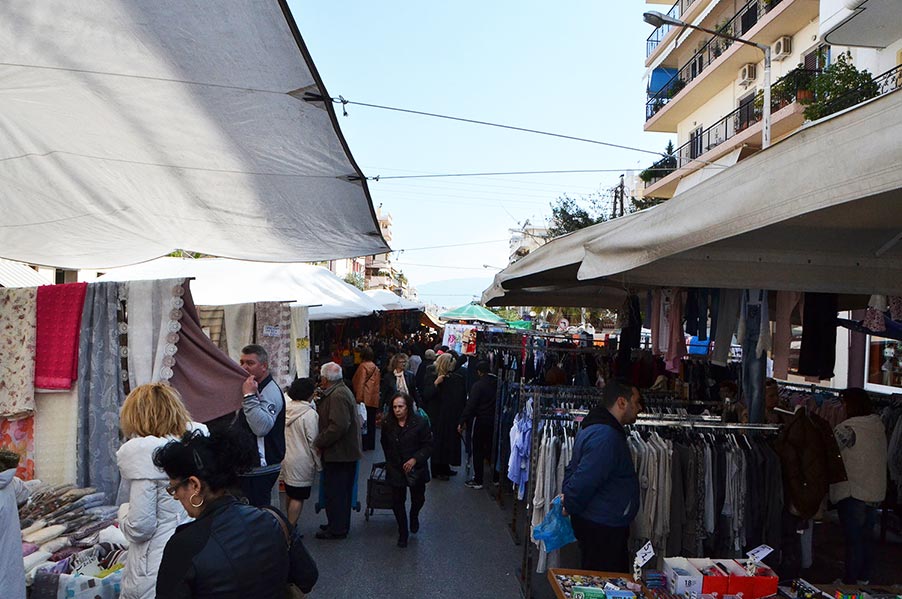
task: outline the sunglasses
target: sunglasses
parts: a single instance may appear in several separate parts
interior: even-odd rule
[[[179,487],[183,486],[187,481],[187,479],[173,484],[168,485],[165,489],[170,496],[174,496]]]

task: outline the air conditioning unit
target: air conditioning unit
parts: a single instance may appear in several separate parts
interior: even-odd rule
[[[754,82],[757,76],[756,71],[756,65],[753,63],[748,63],[743,65],[739,72],[738,82],[741,86],[745,87]]]
[[[772,48],[772,60],[780,61],[790,56],[792,49],[792,38],[789,36],[782,36],[774,44]]]

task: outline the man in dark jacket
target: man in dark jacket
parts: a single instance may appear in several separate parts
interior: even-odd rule
[[[630,524],[639,510],[639,484],[627,443],[624,426],[634,423],[641,408],[641,399],[637,387],[611,380],[604,389],[603,405],[592,409],[582,423],[582,427],[575,440],[571,462],[566,468],[562,487],[564,509],[569,513],[582,556],[581,569],[614,572],[629,572],[627,545]]]
[[[481,361],[476,364],[475,370],[478,378],[470,390],[467,402],[458,427],[458,432],[462,434],[469,425],[472,438],[472,453],[474,473],[473,479],[464,483],[467,487],[475,489],[483,489],[485,460],[491,457],[498,380],[496,376],[489,373],[489,365],[487,361]]]
[[[317,539],[343,539],[347,537],[350,525],[350,515],[356,463],[361,457],[360,430],[357,418],[355,397],[342,380],[342,367],[333,362],[321,366],[321,386],[324,390],[317,402],[320,432],[314,441],[314,446],[321,452],[323,467],[323,486],[328,523],[325,529],[316,534]]]
[[[243,402],[234,425],[248,439],[253,438],[260,460],[259,465],[240,477],[240,485],[243,493],[251,505],[258,507],[270,505],[272,489],[278,478],[285,452],[285,414],[286,408],[282,392],[268,371],[268,354],[262,346],[251,344],[241,350],[239,364],[249,375],[243,384]]]

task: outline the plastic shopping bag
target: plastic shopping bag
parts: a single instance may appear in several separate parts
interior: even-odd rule
[[[558,496],[552,502],[550,509],[541,523],[533,529],[533,538],[537,541],[544,541],[546,551],[551,552],[576,541],[571,522],[569,516],[563,516],[562,498]]]

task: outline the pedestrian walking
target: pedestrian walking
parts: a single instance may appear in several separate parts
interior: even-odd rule
[[[380,395],[381,375],[378,367],[375,363],[374,351],[368,346],[364,346],[360,352],[361,362],[356,371],[352,382],[352,386],[357,403],[362,403],[366,406],[367,419],[366,433],[362,438],[362,450],[367,451],[375,450],[376,428],[376,419],[381,407]]]
[[[449,480],[449,477],[458,473],[450,467],[461,465],[461,440],[457,428],[466,403],[466,380],[456,369],[457,361],[453,355],[446,353],[437,357],[433,370],[427,373],[425,384],[427,399],[427,412],[431,421],[434,438],[434,448],[431,462],[432,476],[439,480]]]
[[[287,513],[288,521],[292,526],[296,525],[302,511],[304,503],[310,496],[315,477],[322,468],[319,454],[314,447],[314,442],[319,432],[319,417],[311,402],[315,391],[314,381],[309,378],[300,378],[293,381],[288,391],[288,395],[291,400],[286,407],[286,454],[283,463],[283,472],[286,494],[288,498]]]

